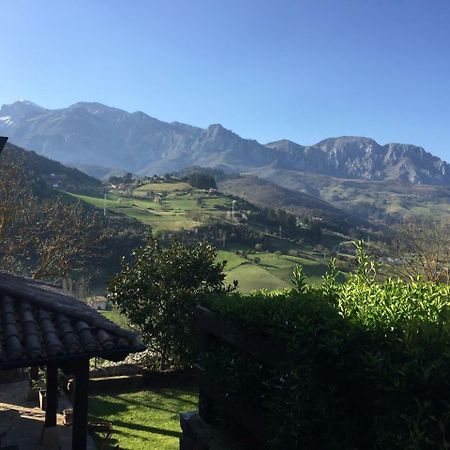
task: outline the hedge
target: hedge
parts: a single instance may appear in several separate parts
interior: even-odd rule
[[[247,330],[263,330],[286,348],[286,356],[276,369],[222,342],[216,342],[200,359],[208,374],[232,397],[237,395],[262,413],[267,422],[270,436],[269,448],[274,450],[305,449],[446,449],[450,447],[450,287],[418,281],[411,283],[389,280],[381,284],[361,277],[353,276],[346,284],[304,289],[302,293],[292,290],[272,293],[260,292],[244,295],[238,293],[210,299],[205,306],[225,319],[237,321]]]

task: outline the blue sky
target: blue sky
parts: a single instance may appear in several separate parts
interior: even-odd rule
[[[0,75],[0,104],[24,98],[50,108],[64,107],[77,101],[97,101],[131,111],[140,110],[165,121],[180,121],[203,127],[213,123],[221,123],[244,137],[264,142],[285,138],[309,145],[329,136],[358,135],[372,137],[382,144],[389,142],[415,143],[450,161],[450,1],[446,0],[174,0],[40,0],[6,0],[1,2],[0,53],[3,65]]]

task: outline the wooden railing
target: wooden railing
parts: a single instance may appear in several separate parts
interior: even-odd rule
[[[222,318],[217,314],[203,307],[198,306],[196,313],[196,323],[200,333],[200,353],[210,351],[212,340],[221,341],[241,351],[251,355],[257,360],[270,366],[276,367],[285,359],[286,351],[285,347],[279,343],[270,335],[261,331],[248,331],[238,324]],[[267,443],[269,439],[269,432],[264,415],[247,402],[243,400],[241,396],[231,395],[209,376],[205,368],[197,363],[196,367],[199,383],[199,413],[204,422],[211,423],[214,418],[213,412],[215,406],[219,406],[229,421],[236,423],[257,442],[260,448],[267,448]]]

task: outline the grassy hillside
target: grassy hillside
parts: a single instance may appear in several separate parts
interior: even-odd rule
[[[307,253],[300,257],[291,256],[284,254],[279,254],[262,252],[252,253],[246,258],[235,254],[235,252],[230,251],[218,250],[218,260],[227,260],[226,273],[227,274],[226,281],[231,284],[233,280],[239,281],[239,291],[246,292],[256,289],[263,289],[272,290],[281,289],[289,287],[293,269],[296,264],[303,265],[305,273],[308,277],[308,281],[312,284],[320,284],[322,281],[322,276],[327,270],[326,262]]]
[[[154,232],[187,230],[195,228],[212,220],[230,222],[230,211],[235,197],[218,192],[211,192],[192,188],[189,184],[182,182],[172,182],[170,183],[148,183],[131,188],[119,187],[110,190],[105,199],[99,196],[89,196],[72,193],[68,194],[101,209],[106,205],[107,215],[122,214],[150,225]],[[256,289],[266,289],[270,290],[288,287],[294,265],[300,263],[304,265],[306,273],[312,283],[319,283],[326,269],[323,259],[313,254],[306,244],[301,246],[289,240],[272,236],[267,238],[271,248],[276,249],[276,253],[260,251],[256,253],[253,247],[238,246],[219,250],[218,259],[228,261],[226,268],[227,281],[231,283],[236,278],[239,283],[239,289],[245,292]],[[252,224],[261,234],[267,226]],[[289,252],[296,252],[299,256],[288,256]],[[248,203],[242,200],[242,205],[249,207]]]
[[[30,176],[36,184],[40,184],[44,188],[60,189],[78,192],[92,193],[96,193],[101,186],[100,181],[76,169],[65,166],[58,162],[39,155],[32,151],[25,150],[10,143],[7,143],[4,150],[1,155],[1,161],[12,162],[16,161],[23,165],[30,174]]]
[[[106,198],[68,193],[71,195],[99,208],[106,206],[107,213],[117,213],[124,214],[151,226],[153,230],[175,231],[185,229],[191,229],[212,218],[225,218],[227,213],[231,210],[232,198],[217,192],[212,193],[202,190],[194,189],[186,183],[181,182],[177,183],[150,183],[139,186],[128,192],[118,189],[113,189],[107,194]]]
[[[446,219],[450,218],[450,188],[442,186],[416,185],[397,182],[391,182],[385,183],[348,180],[340,180],[322,189],[324,198],[337,204],[346,209],[352,209],[366,216],[376,219],[383,219],[383,215],[390,215],[397,219],[408,216],[416,216]]]
[[[333,230],[346,233],[352,228],[373,228],[374,226],[365,219],[351,212],[347,212],[336,207],[332,204],[319,198],[304,192],[288,189],[266,180],[250,175],[230,179],[220,182],[220,189],[227,193],[239,196],[260,207],[281,208],[301,217],[321,217],[324,227]]]

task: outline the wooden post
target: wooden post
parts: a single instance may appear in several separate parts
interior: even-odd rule
[[[37,381],[39,376],[39,367],[37,366],[32,366],[30,369],[30,381]]]
[[[88,395],[89,373],[89,359],[84,359],[77,364],[75,374],[75,384],[74,403],[73,418],[72,441],[72,450],[86,450],[87,440],[88,408]]]
[[[57,422],[58,392],[58,367],[53,364],[49,364],[46,368],[46,399],[45,422],[45,426],[48,427],[56,426]]]

